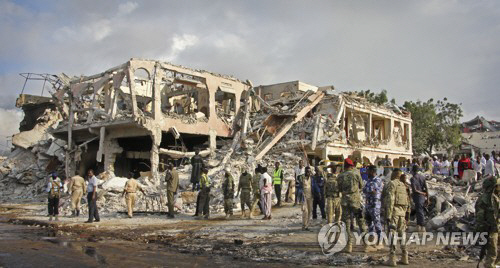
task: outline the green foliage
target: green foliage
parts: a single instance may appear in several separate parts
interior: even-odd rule
[[[445,99],[434,102],[433,98],[425,102],[419,101],[415,102],[407,101],[402,106],[411,112],[413,121],[412,128],[412,132],[413,150],[415,154],[426,153],[430,155],[435,148],[457,148],[461,145],[460,124],[460,119],[462,116],[462,110],[459,104],[450,103]]]
[[[388,101],[387,92],[384,88],[382,91],[378,93],[372,92],[369,90],[362,91],[364,90],[362,90],[358,92],[356,92],[358,96],[366,98],[369,102],[375,103],[379,105],[383,105],[384,104]],[[390,101],[395,103],[395,100],[393,99]]]

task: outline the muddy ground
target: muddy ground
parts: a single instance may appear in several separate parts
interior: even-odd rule
[[[45,203],[36,204],[0,204],[0,267],[32,267],[43,262],[42,267],[59,266],[63,263],[67,267],[124,266],[159,267],[163,266],[174,267],[197,266],[210,267],[231,265],[232,267],[253,266],[279,267],[308,266],[382,266],[389,253],[388,247],[374,252],[364,253],[361,246],[355,247],[353,254],[339,253],[332,256],[323,255],[317,241],[318,230],[326,223],[322,220],[315,220],[311,231],[301,231],[301,208],[288,205],[273,210],[273,220],[267,221],[256,219],[241,219],[238,215],[226,220],[223,215],[214,215],[208,220],[197,220],[190,215],[178,214],[175,219],[167,219],[166,215],[138,213],[131,220],[124,214],[102,215],[100,223],[86,224],[84,215],[79,218],[61,217],[59,222],[49,222],[46,216]],[[410,267],[440,266],[445,267],[476,267],[478,248],[450,247],[436,246],[429,243],[425,246],[410,245]]]

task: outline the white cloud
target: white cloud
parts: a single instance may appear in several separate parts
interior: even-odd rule
[[[125,2],[127,3],[123,3],[118,6],[118,14],[122,16],[125,15],[127,15],[134,11],[138,6],[138,3],[134,2]]]
[[[16,133],[17,133],[19,128],[19,124],[22,119],[23,115],[22,111],[15,109],[6,109],[0,108],[0,126],[2,126],[0,129],[0,151],[7,149],[10,144],[11,136]]]
[[[180,53],[184,51],[188,48],[193,46],[197,44],[199,40],[197,36],[190,34],[184,34],[180,35],[175,35],[172,39],[172,44],[170,50],[170,51],[165,57],[168,61],[172,61],[176,60]]]

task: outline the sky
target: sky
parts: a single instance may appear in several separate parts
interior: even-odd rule
[[[6,137],[16,132],[23,113],[15,108],[15,98],[23,89],[24,80],[18,73],[28,72],[79,75],[92,75],[125,62],[132,57],[162,60],[189,67],[232,75],[242,80],[249,79],[256,85],[298,80],[317,86],[333,85],[339,91],[366,90],[379,91],[384,89],[401,104],[406,100],[447,99],[452,102],[462,104],[464,122],[480,115],[500,122],[500,1],[460,1],[456,0],[414,1],[298,1],[291,0],[273,1],[245,1],[239,0],[213,1],[119,1],[115,0],[103,1],[92,0],[78,1],[53,0],[43,1],[16,1],[0,0],[0,91],[3,95],[0,99],[0,147],[4,146]],[[41,94],[41,83],[28,83],[24,93]]]

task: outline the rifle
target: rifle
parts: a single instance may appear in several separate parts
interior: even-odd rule
[[[489,241],[489,232],[487,236],[486,235],[487,243],[483,245],[482,245],[479,257],[479,260],[477,264],[477,268],[479,268],[479,266],[481,262],[484,258],[486,253],[486,247],[487,247],[489,243],[488,239]]]

